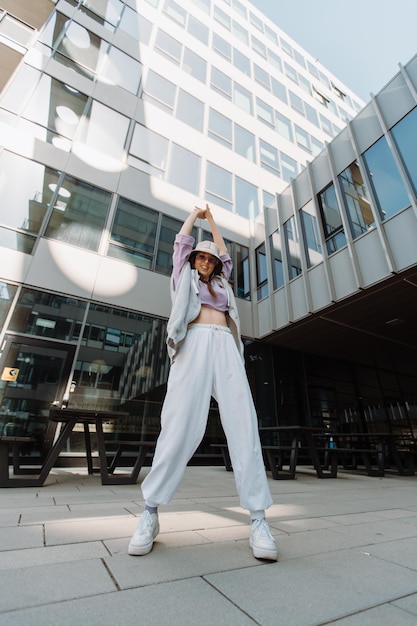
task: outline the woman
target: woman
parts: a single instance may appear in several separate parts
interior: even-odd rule
[[[151,471],[142,483],[142,491],[145,501],[145,510],[129,545],[128,554],[143,555],[151,551],[154,539],[159,531],[158,506],[170,502],[180,482],[188,462],[200,443],[205,433],[211,397],[216,399],[228,445],[241,506],[250,511],[251,519],[250,545],[256,558],[277,560],[276,545],[265,518],[265,510],[272,504],[259,441],[257,418],[244,366],[243,353],[238,314],[233,292],[228,282],[232,269],[232,262],[208,205],[203,209],[196,207],[185,221],[175,240],[171,284],[172,309],[167,328],[167,344],[171,365],[166,394],[161,415],[161,430],[157,443]],[[214,240],[201,242],[193,250],[192,228],[198,218],[207,220]]]

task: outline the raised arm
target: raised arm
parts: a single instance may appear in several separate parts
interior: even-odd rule
[[[228,252],[223,238],[216,224],[208,204],[206,204],[206,208],[204,211],[204,216],[209,223],[213,238],[214,242],[218,247],[220,252],[220,255],[225,254]]]
[[[206,209],[200,209],[199,207],[195,207],[194,209],[186,219],[183,224],[179,232],[179,234],[191,235],[194,224],[197,219],[204,219],[206,216]]]

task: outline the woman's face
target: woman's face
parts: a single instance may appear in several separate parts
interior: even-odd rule
[[[216,265],[217,261],[216,257],[208,253],[202,252],[197,252],[196,256],[195,254],[194,266],[197,271],[202,279],[208,280],[213,272]]]

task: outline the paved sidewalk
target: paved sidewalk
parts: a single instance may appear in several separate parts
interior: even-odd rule
[[[43,488],[17,488],[0,490],[0,626],[73,626],[82,622],[91,626],[254,626],[316,626],[329,623],[341,626],[415,626],[417,622],[417,477],[388,476],[382,479],[342,472],[336,480],[320,480],[310,472],[298,473],[295,481],[269,481],[275,504],[268,512],[269,523],[278,543],[279,563],[256,561],[248,545],[248,514],[239,507],[233,476],[221,467],[189,467],[174,501],[160,510],[161,531],[149,556],[128,557],[127,546],[143,507],[139,486],[102,486],[98,476],[89,476],[85,470],[54,470]],[[142,480],[148,469],[141,471]]]

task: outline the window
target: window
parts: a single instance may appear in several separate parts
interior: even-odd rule
[[[298,74],[296,70],[293,67],[286,63],[284,63],[284,67],[285,75],[298,85]]]
[[[280,135],[289,141],[293,143],[293,135],[292,130],[291,121],[277,111],[275,111],[276,123],[276,129],[279,135]]]
[[[250,59],[238,50],[235,48],[233,48],[233,62],[234,66],[248,76],[251,76],[251,68]]]
[[[269,237],[272,260],[272,268],[273,272],[272,276],[273,280],[273,289],[276,290],[284,286],[284,277],[282,256],[281,239],[279,231],[277,230]]]
[[[255,219],[259,213],[258,190],[256,186],[236,176],[235,181],[235,205],[236,213],[248,219]]]
[[[209,121],[208,136],[229,148],[232,148],[232,123],[230,119],[211,108],[210,107],[209,116]]]
[[[254,64],[254,77],[257,82],[263,86],[268,90],[270,90],[270,77],[268,73],[259,66],[256,64]]]
[[[213,33],[213,39],[212,44],[214,50],[223,56],[228,60],[231,61],[232,52],[232,48],[230,44],[225,40],[221,37],[215,33]]]
[[[169,81],[154,71],[150,70],[147,78],[143,96],[144,100],[151,102],[168,113],[172,113],[174,106],[176,92],[176,88],[175,84]]]
[[[97,251],[106,220],[111,198],[111,194],[101,189],[66,175],[60,188],[61,192],[60,198],[55,204],[45,232],[44,236],[93,251]]]
[[[256,52],[265,59],[267,58],[266,46],[258,39],[256,37],[252,36],[251,41],[252,39],[252,47],[255,52]]]
[[[234,83],[233,90],[234,88],[233,95],[233,103],[247,113],[251,115],[253,114],[253,109],[252,96],[251,92],[246,89],[237,83]]]
[[[312,150],[311,149],[311,143],[309,134],[304,130],[298,126],[296,125],[294,126],[295,130],[295,134],[297,145],[303,149],[307,152],[311,154]]]
[[[304,103],[305,112],[307,120],[319,128],[320,128],[317,111],[307,103]]]
[[[132,9],[126,5],[118,28],[122,30],[144,45],[149,45],[150,38],[152,30],[152,23]]]
[[[161,215],[161,224],[156,259],[155,270],[164,274],[170,275],[172,270],[172,253],[174,240],[181,227],[182,223],[174,218],[165,215]]]
[[[414,190],[415,195],[417,195],[417,165],[415,149],[415,138],[417,135],[417,108],[415,108],[405,117],[393,127],[391,131],[400,154],[403,163]]]
[[[338,178],[350,224],[351,232],[353,240],[376,225],[375,222],[367,192],[358,163],[356,160],[340,174]]]
[[[36,241],[36,235],[40,232],[49,204],[55,194],[57,203],[68,196],[69,191],[58,184],[59,178],[59,173],[42,165],[4,150],[0,155],[0,170],[1,174],[0,197],[0,245],[9,248],[30,254]],[[15,176],[19,171],[19,180],[17,185]]]
[[[299,113],[304,116],[304,104],[302,99],[297,95],[291,91],[289,91],[289,95],[291,107]]]
[[[119,160],[123,159],[126,140],[129,124],[129,119],[95,100],[93,100],[80,126],[77,144],[72,148],[79,158],[90,163],[96,167],[101,167],[105,168],[107,161],[103,159],[103,155],[107,155],[111,160],[115,159]]]
[[[129,152],[128,163],[150,175],[160,178],[164,178],[164,173],[166,168],[168,148],[169,144],[168,139],[140,124],[136,124],[134,130]]]
[[[256,97],[256,112],[258,120],[264,123],[273,128],[274,126],[274,111],[272,107],[260,99]]]
[[[231,30],[231,18],[223,11],[217,6],[215,4],[214,9],[213,16],[215,20],[224,26],[227,30]]]
[[[319,230],[314,208],[313,203],[312,202],[300,209],[301,228],[302,226],[304,246],[306,254],[308,268],[311,267],[322,261],[322,246],[321,246]]]
[[[212,66],[211,71],[211,85],[212,89],[216,91],[231,101],[231,95],[232,83],[231,78],[216,68],[217,67]]]
[[[320,119],[322,130],[328,134],[332,136],[333,136],[333,129],[332,124],[327,118],[320,114]]]
[[[184,27],[186,20],[186,15],[187,15],[186,11],[173,0],[165,0],[164,7],[164,11],[171,19],[179,24]]]
[[[151,269],[152,265],[158,221],[158,213],[148,208],[123,198],[119,198],[114,221],[111,231],[108,251],[108,255],[123,260],[128,261],[139,267],[146,269]]]
[[[170,159],[170,165],[168,173],[168,182],[169,182],[197,196],[199,195],[200,181],[201,158],[197,155],[186,149],[176,144],[172,144]]]
[[[175,39],[164,31],[159,29],[156,37],[155,44],[155,49],[162,53],[166,57],[170,60],[178,65],[180,64],[181,57],[182,53],[182,44]]]
[[[32,94],[23,112],[23,117],[36,123],[53,133],[43,133],[44,139],[48,138],[50,142],[60,148],[67,143],[69,150],[71,143],[68,139],[72,140],[79,127],[79,124],[87,104],[87,96],[72,89],[68,86],[44,74]],[[16,84],[17,90],[13,86],[9,91],[10,96],[19,97],[19,88]]]
[[[282,171],[282,177],[286,182],[290,182],[294,177],[295,179],[298,173],[298,169],[297,162],[293,159],[287,155],[281,152],[280,154]]]
[[[256,267],[257,287],[257,297],[258,301],[268,296],[269,293],[267,268],[265,244],[263,244],[255,250]]]
[[[246,247],[238,244],[234,244],[236,259],[233,273],[236,277],[235,286],[235,290],[236,296],[243,299],[250,300],[251,295],[250,290],[249,256],[249,249]]]
[[[209,37],[209,30],[207,26],[198,20],[189,13],[188,25],[187,29],[190,34],[203,44],[208,45]]]
[[[182,69],[187,72],[195,78],[200,81],[204,83],[206,82],[206,72],[207,64],[205,60],[190,49],[185,48],[182,66]]]
[[[255,139],[254,134],[248,131],[244,128],[235,123],[234,128],[234,149],[236,153],[242,156],[252,162],[256,162]]]
[[[210,12],[211,0],[191,0],[193,3],[203,11],[208,14],[210,14]]]
[[[410,205],[410,201],[389,147],[386,138],[382,137],[364,153],[363,157],[379,210],[381,219],[384,220],[397,213],[402,209]]]
[[[233,20],[232,23],[232,31],[234,35],[244,43],[247,45],[249,44],[249,38],[248,31],[237,22]]]
[[[84,0],[80,8],[84,13],[84,11],[91,17],[96,20],[99,15],[98,23],[102,24],[104,19],[105,27],[116,26],[119,22],[121,13],[123,9],[123,4],[118,0],[110,0],[110,2],[103,4],[96,0]],[[112,27],[110,30],[114,30]]]
[[[290,280],[296,277],[302,273],[301,256],[299,237],[295,218],[293,216],[283,224],[283,230],[284,242],[286,247],[288,263],[288,271]]]
[[[275,31],[274,31],[266,24],[264,24],[264,31],[267,38],[276,45],[278,46],[278,37]]]
[[[281,59],[277,54],[272,51],[268,49],[268,59],[271,66],[278,70],[278,71],[282,73],[283,71],[282,63]]]
[[[232,183],[233,178],[231,173],[210,162],[207,162],[206,179],[206,191],[205,198],[208,202],[212,202],[222,207],[231,211],[233,206]]]
[[[334,185],[332,183],[318,195],[318,198],[326,241],[327,250],[329,254],[335,252],[345,246],[347,242],[346,241],[339,204],[338,206]]]
[[[280,99],[280,100],[286,104],[288,103],[287,92],[286,87],[281,83],[272,77],[271,76],[271,81],[272,91],[273,95]]]
[[[280,175],[279,168],[278,151],[275,147],[263,140],[259,138],[260,155],[261,167],[278,176]]]
[[[84,76],[93,79],[98,67],[100,67],[109,47],[109,43],[74,21],[68,22],[67,18],[64,18],[65,23],[68,24],[64,36],[60,42],[55,53],[54,58],[61,63],[70,67]]]
[[[142,66],[140,62],[127,55],[113,46],[109,50],[107,61],[102,71],[100,71],[99,80],[103,77],[106,81],[119,86],[134,94],[138,93],[139,86],[142,74]]]
[[[179,89],[176,111],[176,118],[201,132],[203,131],[204,109],[204,103],[182,89]]]

